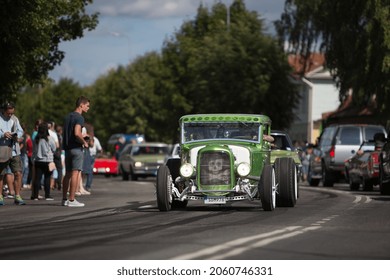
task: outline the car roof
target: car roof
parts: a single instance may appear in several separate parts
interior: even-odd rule
[[[145,142],[143,143],[130,143],[126,145],[126,147],[129,146],[148,147],[152,146],[157,147],[168,147],[169,145],[165,143],[157,142]]]
[[[179,123],[196,122],[249,122],[266,123],[270,124],[271,120],[268,116],[264,115],[254,114],[224,114],[220,113],[222,114],[200,114],[186,115],[182,116],[179,120]]]

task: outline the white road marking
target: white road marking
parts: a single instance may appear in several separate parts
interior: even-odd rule
[[[311,230],[315,230],[321,228],[321,226],[312,226],[304,228],[301,226],[292,226],[266,233],[245,237],[230,241],[217,245],[213,246],[194,252],[177,256],[172,259],[194,259],[198,258],[207,259],[222,259],[228,257],[237,255],[254,248],[262,247],[279,240],[286,239],[294,236],[299,235]],[[228,252],[224,252],[225,250],[229,250]]]
[[[139,207],[137,208],[139,209],[144,209],[153,208],[156,206],[150,205],[144,205]]]
[[[354,199],[353,203],[359,203],[361,201],[362,197],[360,196],[355,196],[355,201]]]
[[[205,259],[226,259],[226,258],[235,256],[241,254],[246,251],[257,248],[263,247],[277,241],[290,238],[304,233],[308,231],[320,229],[320,226],[311,226],[313,227],[308,227],[288,233],[279,236],[267,238],[259,241],[255,243],[249,244],[246,246],[241,247],[230,250],[228,252],[216,255],[214,255],[211,257]]]

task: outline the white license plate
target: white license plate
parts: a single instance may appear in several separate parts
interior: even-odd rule
[[[207,197],[204,199],[204,203],[207,204],[226,204],[226,197],[222,196],[223,197]]]
[[[98,172],[105,172],[105,168],[98,168]]]

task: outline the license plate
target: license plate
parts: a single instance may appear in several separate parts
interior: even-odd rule
[[[105,168],[98,168],[98,172],[105,172]]]
[[[207,204],[226,204],[226,197],[222,196],[223,197],[207,197],[204,199],[204,203]]]

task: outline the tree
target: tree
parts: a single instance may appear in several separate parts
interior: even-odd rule
[[[112,133],[136,133],[145,134],[148,141],[163,141],[170,142],[167,131],[165,124],[169,122],[168,115],[168,109],[162,106],[162,85],[163,81],[162,74],[164,70],[161,61],[161,56],[155,52],[150,52],[141,57],[137,58],[134,62],[126,67],[122,66],[106,75],[99,78],[91,88],[90,86],[88,96],[91,97],[92,108],[90,112],[91,122],[95,127],[95,133],[104,143]],[[106,125],[109,121],[110,125]]]
[[[69,41],[82,37],[85,30],[91,30],[95,28],[97,24],[97,14],[87,15],[84,7],[93,2],[90,0],[76,0],[72,1],[54,0],[0,0],[1,9],[0,12],[0,66],[0,91],[4,98],[14,98],[16,93],[19,89],[27,84],[41,84],[46,79],[48,72],[61,62],[64,57],[64,52],[59,49],[59,43],[63,41]]]
[[[281,45],[287,41],[292,52],[298,53],[307,58],[311,52],[319,50],[325,54],[327,66],[331,71],[340,91],[340,100],[344,99],[351,88],[354,101],[357,106],[365,105],[375,95],[380,112],[388,111],[390,102],[390,6],[388,0],[290,0],[286,0],[284,12],[276,25]]]
[[[75,102],[78,97],[82,95],[86,95],[86,91],[71,79],[62,79],[56,84],[51,81],[47,80],[44,82],[44,86],[26,87],[17,95],[17,114],[21,121],[27,125],[28,132],[32,130],[35,120],[40,119],[47,121],[53,121],[59,125],[63,125],[64,118],[67,114],[75,109]],[[88,120],[88,113],[85,118]]]
[[[296,89],[288,79],[291,70],[284,52],[271,37],[263,34],[263,24],[257,13],[246,10],[243,0],[235,0],[230,7],[230,23],[227,22],[227,7],[222,3],[215,3],[210,12],[200,4],[196,18],[184,23],[179,31],[171,38],[164,43],[162,55],[164,63],[169,70],[174,86],[165,92],[165,106],[171,109],[171,119],[177,121],[181,115],[191,113],[261,113],[269,115],[273,121],[273,125],[280,128],[287,128],[293,120],[293,110],[299,99]]]

